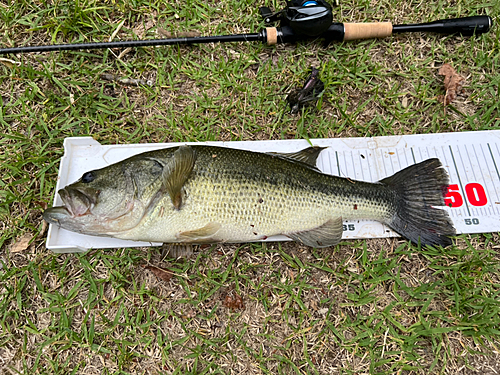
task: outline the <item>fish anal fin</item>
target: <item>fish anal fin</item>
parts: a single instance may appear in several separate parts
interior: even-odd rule
[[[176,236],[180,241],[191,242],[202,242],[206,241],[210,242],[214,235],[220,230],[221,226],[219,223],[211,222],[204,226],[204,227],[188,231],[181,232]]]
[[[302,243],[305,245],[317,248],[332,246],[338,244],[342,238],[343,230],[342,217],[330,219],[320,226],[309,230],[293,233],[287,233],[286,235],[294,240]]]
[[[193,170],[196,159],[195,151],[189,146],[180,146],[174,153],[171,161],[165,166],[162,177],[163,177],[163,190],[168,193],[174,206],[178,210],[180,210],[182,203],[182,188]]]
[[[188,258],[192,256],[194,252],[193,244],[188,243],[164,243],[162,247],[162,255],[161,253],[162,260],[168,256],[171,258]]]

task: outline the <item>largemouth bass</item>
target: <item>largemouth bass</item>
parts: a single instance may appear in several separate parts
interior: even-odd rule
[[[260,153],[235,149],[197,145],[187,145],[143,153],[104,168],[87,172],[76,182],[58,191],[65,205],[46,209],[44,219],[65,229],[84,234],[139,241],[174,243],[205,243],[254,241],[281,234],[311,247],[324,247],[337,244],[342,238],[343,220],[370,219],[382,222],[407,239],[423,245],[449,245],[455,230],[447,212],[437,207],[444,206],[443,190],[448,184],[448,175],[437,158],[429,159],[404,169],[392,176],[375,183],[359,181],[323,174],[315,166],[321,148],[308,148],[293,154]]]

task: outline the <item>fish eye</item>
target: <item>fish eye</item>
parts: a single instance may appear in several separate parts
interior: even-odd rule
[[[84,183],[88,183],[92,182],[95,178],[96,177],[94,172],[92,171],[84,173],[81,179],[82,182]]]

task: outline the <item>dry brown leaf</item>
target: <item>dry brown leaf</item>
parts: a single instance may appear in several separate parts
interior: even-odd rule
[[[166,282],[170,281],[173,275],[173,273],[172,272],[155,266],[149,265],[143,265],[144,268],[149,270],[157,277],[162,280]]]
[[[450,64],[444,64],[437,73],[444,76],[444,87],[447,94],[438,96],[438,101],[442,102],[445,106],[449,104],[454,101],[462,89],[464,78],[459,75]]]
[[[223,301],[223,306],[232,310],[240,309],[244,309],[245,307],[242,297],[238,295],[234,290],[226,295]]]
[[[318,309],[318,304],[315,300],[311,300],[310,303],[310,307],[313,311],[317,311]]]
[[[13,253],[21,252],[25,250],[29,247],[29,243],[32,239],[34,235],[30,233],[26,233],[18,239],[15,243],[10,246],[10,252]]]

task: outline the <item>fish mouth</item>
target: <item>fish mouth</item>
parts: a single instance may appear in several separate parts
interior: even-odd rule
[[[72,220],[83,216],[90,215],[91,211],[95,204],[96,200],[93,196],[97,196],[94,191],[86,191],[90,189],[84,189],[72,187],[67,187],[58,191],[58,193],[63,201],[63,205],[46,209],[43,214],[44,220],[51,224],[66,226],[70,223],[74,226],[78,221]]]
[[[70,212],[65,208],[67,207],[57,206],[59,207],[54,207],[46,209],[43,213],[43,219],[49,223],[59,225],[63,222],[69,217],[71,216]]]
[[[93,199],[89,192],[77,188],[71,187],[73,188],[66,188],[59,190],[59,194],[63,202],[63,207],[67,212],[70,215],[74,218],[84,216],[90,214],[92,209],[95,204],[95,199]]]

